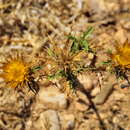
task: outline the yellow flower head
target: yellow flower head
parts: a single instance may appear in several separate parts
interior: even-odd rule
[[[7,62],[3,63],[1,67],[0,67],[3,71],[0,75],[0,77],[4,79],[4,80],[7,84],[9,86],[15,88],[19,86],[21,86],[21,87],[29,84],[27,83],[30,82],[31,76],[32,78],[31,73],[30,64],[25,62],[22,57],[17,57],[15,58],[10,58]]]
[[[116,53],[114,54],[112,54],[112,58],[114,62],[118,65],[119,65],[124,68],[130,68],[130,42],[129,44],[127,40],[123,45],[122,47],[118,46],[116,46]]]

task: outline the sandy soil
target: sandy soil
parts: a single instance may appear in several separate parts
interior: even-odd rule
[[[95,29],[90,38],[90,45],[96,52],[96,59],[95,66],[98,67],[103,61],[107,61],[108,57],[106,53],[109,50],[114,50],[114,46],[117,42],[122,45],[127,39],[130,41],[130,0],[17,0],[0,0],[0,61],[3,61],[7,55],[15,50],[21,51],[25,56],[29,54],[33,60],[41,64],[45,62],[43,55],[43,50],[44,46],[50,43],[50,39],[58,43],[62,43],[66,40],[66,36],[70,34],[77,36],[85,32],[88,27],[91,26]],[[6,84],[2,83],[0,85],[0,130],[103,130],[130,130],[130,91],[129,87],[124,89],[120,87],[122,84],[126,84],[126,81],[116,79],[114,74],[110,74],[110,72],[106,70],[94,71],[87,71],[78,76],[79,81],[84,85],[84,93],[78,90],[76,96],[66,96],[66,94],[60,91],[55,85],[57,81],[53,84],[49,83],[45,83],[43,79],[38,80],[39,88],[39,92],[35,95],[32,91],[28,91],[26,86],[17,91],[11,88],[6,87]],[[36,82],[38,76],[36,74]],[[87,61],[89,59],[83,59]]]

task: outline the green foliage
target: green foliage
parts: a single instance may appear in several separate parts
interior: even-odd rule
[[[69,40],[72,40],[72,43],[70,52],[75,53],[81,50],[83,50],[87,52],[91,51],[91,49],[89,45],[88,39],[93,31],[93,27],[89,27],[86,32],[82,33],[84,34],[82,35],[78,38],[74,36],[70,35],[68,37]]]
[[[35,66],[30,70],[33,72],[35,72],[43,68],[40,66]]]
[[[108,61],[104,61],[103,60],[102,65],[110,65],[111,64],[111,60],[106,60]]]
[[[47,52],[49,56],[54,57],[56,57],[56,54],[54,53],[52,49],[48,48],[47,47]]]
[[[59,70],[55,73],[50,75],[48,75],[48,79],[51,80],[61,77],[65,77],[66,76],[64,70]]]

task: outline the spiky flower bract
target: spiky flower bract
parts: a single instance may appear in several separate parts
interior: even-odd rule
[[[3,71],[0,75],[1,78],[3,78],[7,85],[8,86],[14,88],[28,86],[31,90],[35,92],[36,91],[33,85],[32,87],[33,82],[34,83],[31,68],[31,64],[26,62],[24,58],[21,56],[16,55],[18,56],[14,57],[9,57],[6,62],[3,63],[1,67],[1,68]]]

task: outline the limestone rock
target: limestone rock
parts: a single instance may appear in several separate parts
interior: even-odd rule
[[[37,130],[60,130],[60,124],[59,117],[57,112],[53,110],[48,110],[42,113],[41,114],[39,118],[36,123],[38,125],[35,126]]]
[[[46,105],[48,108],[61,109],[65,109],[67,106],[67,100],[65,96],[65,94],[59,92],[57,88],[51,87],[47,88],[45,88],[41,90],[40,91],[38,97],[39,102],[40,100],[40,104]]]
[[[60,118],[61,116],[61,119],[62,123],[63,121],[62,126],[65,127],[63,128],[67,130],[74,129],[75,123],[75,118],[73,114],[65,113],[63,114],[61,114]]]

